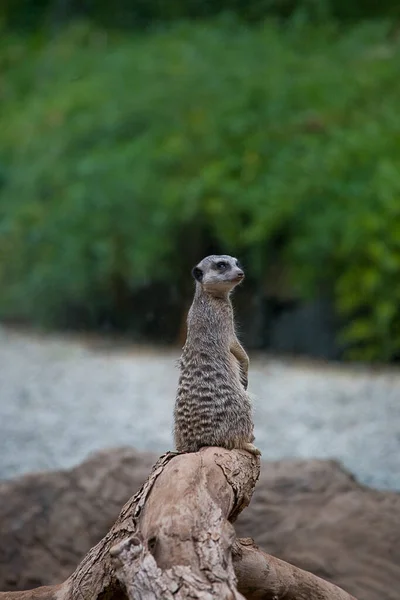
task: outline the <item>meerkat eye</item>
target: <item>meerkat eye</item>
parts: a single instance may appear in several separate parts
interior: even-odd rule
[[[242,265],[241,265],[240,261],[236,260],[235,263],[236,261],[236,266],[241,269],[243,269]]]
[[[220,270],[226,270],[228,267],[228,263],[225,261],[221,261],[217,263],[217,268]]]

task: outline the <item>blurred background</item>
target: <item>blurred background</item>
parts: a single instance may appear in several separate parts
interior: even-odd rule
[[[255,397],[257,442],[266,457],[311,456],[340,458],[364,483],[400,489],[400,96],[400,4],[394,0],[371,1],[317,0],[114,0],[112,5],[102,0],[3,0],[0,12],[0,320],[0,478],[32,470],[70,466],[97,448],[126,444],[162,451],[171,447],[172,410],[177,379],[176,360],[185,335],[185,318],[194,288],[189,269],[208,253],[229,253],[241,259],[247,276],[245,285],[234,295],[240,336],[251,354],[250,390]]]

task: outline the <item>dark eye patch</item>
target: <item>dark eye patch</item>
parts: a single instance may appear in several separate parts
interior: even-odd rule
[[[236,266],[241,269],[243,269],[243,267],[241,263],[236,258]]]
[[[222,270],[226,270],[229,266],[229,264],[225,261],[218,261],[216,264],[217,268],[222,271]]]

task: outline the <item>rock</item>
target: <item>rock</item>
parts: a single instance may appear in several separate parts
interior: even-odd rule
[[[336,584],[355,596],[359,600],[398,600],[400,592],[400,494],[395,492],[379,492],[361,485],[335,461],[316,460],[292,461],[287,460],[273,463],[263,463],[260,480],[248,510],[242,513],[236,528],[239,536],[249,535],[267,552]]]
[[[260,546],[268,552],[316,574],[337,584],[361,600],[398,600],[400,585],[400,494],[392,492],[378,492],[360,485],[334,461],[302,461],[286,460],[272,463],[263,462],[262,474],[250,507],[242,513],[236,525],[239,536],[252,536]],[[97,453],[72,470],[27,475],[11,481],[0,483],[0,590],[28,589],[37,586],[61,582],[72,572],[83,556],[109,529],[126,500],[136,491],[148,474],[157,455],[139,453],[129,447]]]
[[[1,591],[28,589],[42,585],[57,583],[67,578],[90,548],[96,544],[108,531],[128,498],[135,493],[146,478],[157,456],[144,453],[137,453],[134,449],[123,448],[115,450],[99,452],[77,467],[70,470],[29,474],[13,480],[0,483],[0,587]]]

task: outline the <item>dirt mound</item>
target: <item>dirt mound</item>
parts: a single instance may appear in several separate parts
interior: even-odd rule
[[[378,492],[361,486],[334,461],[281,461],[273,463],[263,462],[261,478],[250,507],[242,513],[236,527],[239,535],[252,537],[266,551],[335,583],[362,600],[398,600],[400,593],[400,493]],[[138,488],[147,476],[156,456],[137,452],[129,448],[99,452],[72,470],[28,475],[0,485],[0,590],[18,590],[61,582],[71,573],[91,546],[106,534],[124,503]]]

